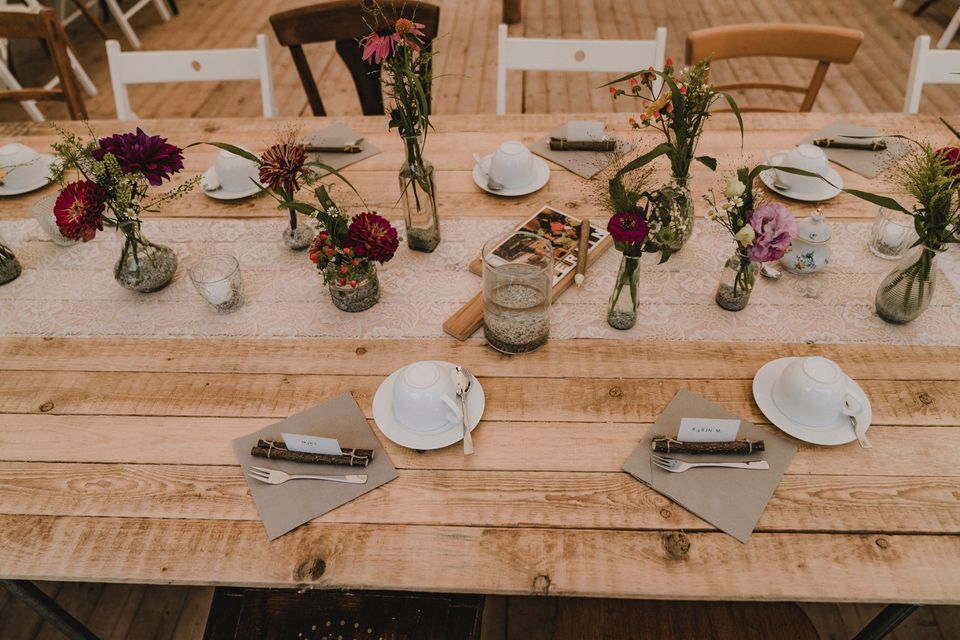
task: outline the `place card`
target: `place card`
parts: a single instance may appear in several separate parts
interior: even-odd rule
[[[685,417],[681,419],[677,439],[686,442],[722,442],[735,440],[740,426],[740,419],[732,420],[712,418],[695,418]]]
[[[343,455],[343,452],[336,438],[330,438],[315,436],[309,436],[287,433],[282,433],[283,440],[289,450],[298,452],[331,455]]]

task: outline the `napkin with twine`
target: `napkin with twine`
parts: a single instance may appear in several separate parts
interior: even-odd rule
[[[628,153],[633,149],[633,145],[623,140],[617,140],[617,147],[615,151],[609,152],[583,151],[555,151],[550,148],[550,138],[566,138],[567,125],[565,124],[532,143],[528,146],[532,152],[565,168],[583,178],[590,179],[607,167],[613,162],[618,154],[622,155]]]
[[[343,147],[363,137],[345,125],[337,122],[313,133],[305,135],[298,141],[308,146],[325,147]],[[338,171],[346,167],[378,154],[380,150],[368,141],[364,139],[360,145],[362,149],[358,152],[308,152],[308,161],[320,162]],[[325,171],[317,169],[319,174],[324,175]]]
[[[741,542],[746,543],[769,500],[798,448],[787,438],[752,424],[724,409],[687,390],[680,390],[674,397],[622,468],[631,475]],[[695,468],[682,473],[668,472],[653,465],[650,459],[652,438],[656,435],[677,437],[681,419],[686,418],[740,419],[737,439],[765,440],[765,452],[747,456],[711,455],[673,455],[669,456],[691,462],[705,462],[766,460],[771,468],[767,470],[721,468]]]
[[[885,140],[887,148],[881,151],[857,150],[829,147],[823,149],[829,160],[861,175],[869,179],[876,177],[908,152],[910,143],[903,139],[888,137]],[[884,136],[882,132],[875,128],[858,126],[839,120],[797,142],[800,144],[813,144],[814,139],[866,136]]]
[[[350,393],[345,393],[322,404],[232,441],[233,448],[270,540],[275,539],[299,526],[360,496],[396,478],[398,474]],[[375,457],[366,468],[337,465],[302,463],[251,456],[250,450],[260,440],[280,440],[284,432],[289,433],[336,438],[342,447],[373,449]],[[365,474],[369,477],[366,484],[349,484],[317,480],[292,480],[280,485],[270,485],[253,479],[246,475],[250,466],[281,470],[291,474],[332,475]]]

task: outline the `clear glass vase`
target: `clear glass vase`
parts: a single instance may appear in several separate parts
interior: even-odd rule
[[[167,286],[172,280],[177,270],[178,260],[174,251],[169,247],[153,243],[144,238],[138,230],[124,231],[125,240],[121,254],[114,268],[114,276],[118,283],[125,288],[144,293],[157,291]]]
[[[624,330],[632,328],[636,322],[639,298],[638,293],[640,257],[622,255],[614,288],[609,299],[607,315],[607,323],[615,329]]]
[[[282,241],[291,249],[297,251],[303,250],[309,247],[315,235],[315,231],[308,225],[299,224],[296,211],[292,209],[289,212],[289,223],[282,233]]]
[[[336,279],[329,279],[328,287],[333,304],[339,309],[346,312],[359,312],[369,309],[379,301],[380,295],[380,287],[375,264],[370,263],[366,275],[359,280],[354,280],[352,286],[349,281],[341,284]]]
[[[0,286],[15,279],[21,274],[22,270],[21,265],[11,250],[0,242]]]
[[[436,198],[435,173],[432,163],[422,157],[420,141],[417,137],[404,137],[406,156],[399,174],[399,182],[403,207],[407,244],[411,250],[426,252],[432,252],[440,242],[440,232]]]
[[[922,245],[912,250],[882,281],[876,293],[875,304],[877,314],[883,319],[892,323],[901,324],[909,322],[917,318],[928,308],[934,292],[937,278],[936,257],[941,250]]]
[[[695,213],[693,201],[688,184],[688,178],[679,178],[673,175],[670,183],[664,190],[672,194],[672,202],[669,212],[670,217],[669,228],[671,235],[669,246],[672,253],[680,251],[692,235],[695,221]]]
[[[742,310],[748,302],[756,281],[756,277],[761,267],[760,263],[752,262],[744,250],[738,250],[726,261],[715,296],[715,301],[720,307],[732,311]]]

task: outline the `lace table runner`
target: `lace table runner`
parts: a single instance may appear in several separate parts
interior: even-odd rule
[[[112,267],[120,253],[120,238],[108,231],[90,243],[61,248],[45,237],[34,219],[0,222],[0,234],[20,258],[24,274],[0,288],[0,335],[25,336],[439,338],[443,321],[480,290],[480,279],[466,270],[485,239],[512,226],[508,221],[448,221],[442,225],[442,243],[433,254],[414,253],[402,245],[395,259],[380,269],[382,300],[369,311],[351,315],[334,308],[321,278],[303,252],[293,253],[279,241],[283,221],[150,219],[143,228],[148,239],[173,247],[182,261],[175,281],[163,291],[144,295],[124,290],[112,280]],[[960,263],[955,249],[939,258],[940,276],[932,305],[919,319],[902,327],[885,323],[874,314],[874,294],[881,279],[896,263],[875,258],[866,247],[869,223],[833,223],[833,259],[823,272],[805,276],[786,274],[778,281],[760,278],[747,309],[734,313],[723,310],[712,301],[723,263],[732,251],[732,241],[711,225],[700,219],[690,243],[666,264],[657,266],[654,256],[642,259],[641,304],[637,325],[629,331],[617,331],[605,323],[606,300],[613,285],[619,254],[612,248],[590,270],[583,288],[572,287],[555,301],[551,313],[551,337],[563,339],[581,337],[651,340],[692,340],[920,344],[960,345]],[[239,257],[248,302],[239,310],[226,316],[213,313],[193,288],[186,271],[193,260],[207,252],[227,252]]]

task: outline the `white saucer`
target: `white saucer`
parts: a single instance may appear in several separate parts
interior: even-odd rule
[[[40,161],[45,164],[46,174],[41,180],[34,184],[26,187],[12,188],[0,183],[0,196],[14,196],[32,192],[45,186],[51,182],[49,174],[50,168],[56,158],[50,154],[39,154]]]
[[[406,367],[402,367],[388,376],[375,393],[373,404],[373,417],[380,431],[389,439],[399,445],[418,450],[431,450],[443,448],[459,442],[463,437],[463,425],[458,421],[449,423],[440,429],[428,432],[418,432],[410,430],[395,417],[392,407],[394,385],[400,373]],[[480,421],[485,405],[485,395],[482,387],[476,378],[471,375],[471,384],[466,398],[468,422],[472,433]],[[454,371],[455,365],[442,361],[432,361],[448,373]]]
[[[203,187],[204,182],[208,180],[208,176],[212,178],[212,173],[216,169],[212,166],[205,171],[201,180],[201,190],[205,195],[218,200],[235,200],[249,197],[255,195],[263,189],[262,185],[252,183],[249,189],[242,191],[228,191],[221,186],[214,190],[209,190]]]
[[[831,183],[822,182],[820,190],[808,193],[784,189],[775,185],[775,177],[772,168],[761,172],[760,179],[767,188],[778,194],[791,199],[807,202],[818,202],[831,199],[839,194],[843,187],[843,180],[839,173],[829,166],[823,177]]]
[[[533,160],[533,171],[534,177],[530,184],[523,187],[513,188],[506,188],[499,190],[491,190],[487,185],[487,174],[492,154],[482,158],[483,169],[479,164],[474,163],[473,174],[474,182],[483,190],[493,195],[510,197],[527,195],[541,189],[550,179],[550,169],[546,161],[536,155],[532,156]]]
[[[847,416],[842,416],[833,424],[827,427],[810,427],[794,421],[784,415],[772,400],[772,386],[784,370],[797,357],[785,357],[766,363],[758,371],[753,380],[753,392],[754,398],[761,411],[770,422],[789,435],[806,442],[819,445],[840,445],[855,441],[856,437],[851,419]],[[872,411],[869,400],[859,385],[844,374],[848,390],[864,409],[862,417],[869,428],[872,417]]]

